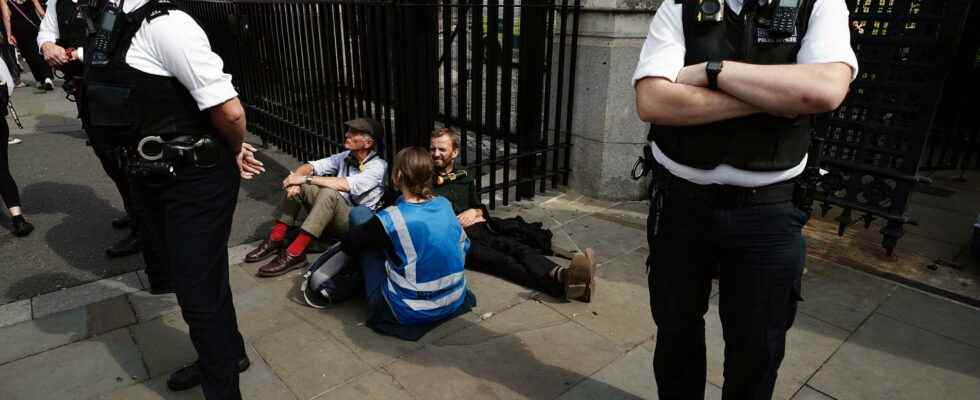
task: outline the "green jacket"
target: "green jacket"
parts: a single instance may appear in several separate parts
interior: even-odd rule
[[[485,206],[481,203],[477,194],[476,182],[471,175],[470,170],[467,174],[452,181],[447,182],[440,186],[434,184],[434,192],[438,195],[442,196],[448,199],[453,206],[454,212],[458,214],[468,209],[473,208],[485,209]],[[488,213],[484,211],[484,215],[488,217]]]

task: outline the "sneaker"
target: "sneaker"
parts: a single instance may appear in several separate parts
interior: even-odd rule
[[[22,140],[18,138],[10,137],[8,140],[8,145],[13,145],[18,144],[22,142]]]
[[[15,85],[15,88],[19,88],[26,87],[27,85],[26,83],[22,81],[17,81]]]
[[[42,86],[42,88],[46,91],[50,91],[54,90],[54,87],[53,82],[51,78],[46,78]]]

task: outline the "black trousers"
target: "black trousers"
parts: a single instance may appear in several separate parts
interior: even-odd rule
[[[17,46],[23,56],[27,62],[28,66],[31,71],[36,82],[43,83],[45,79],[52,78],[52,69],[44,60],[37,45],[37,41],[38,29],[18,15],[15,19],[12,15],[11,29],[17,41]],[[17,10],[11,10],[12,13],[16,14]]]
[[[8,149],[9,127],[4,117],[0,117],[0,196],[7,208],[17,207],[21,206],[18,187],[11,174],[9,164]],[[0,90],[6,90],[6,86],[0,86]]]
[[[119,157],[115,149],[105,145],[97,145],[93,144],[92,147],[105,172],[115,185],[123,202],[124,209],[131,220],[130,226],[134,233],[140,233],[140,213],[135,210],[137,206],[133,198],[133,189],[131,186],[130,179],[120,162]]]
[[[720,289],[719,308],[725,343],[723,400],[770,399],[784,353],[786,333],[793,323],[800,298],[800,284],[806,246],[800,231],[810,215],[789,202],[739,207],[719,207],[710,199],[701,198],[685,191],[668,189],[657,222],[655,210],[652,206],[648,225],[650,302],[653,316],[658,328],[653,365],[660,399],[703,399],[706,377],[706,349],[703,317],[708,309],[712,275],[720,267]]]
[[[541,251],[520,242],[514,238],[492,232],[486,222],[481,222],[466,228],[467,235],[472,242],[465,261],[466,268],[476,270],[506,279],[522,286],[542,291],[554,297],[562,297],[564,293],[560,284],[550,276],[551,271],[558,265],[542,255]]]
[[[207,169],[192,167],[180,168],[176,178],[165,184],[154,184],[139,180],[134,181],[136,192],[145,206],[144,239],[148,251],[160,251],[160,269],[147,273],[158,278],[167,272],[174,285],[183,317],[188,326],[191,339],[198,354],[202,373],[202,388],[207,400],[241,399],[237,363],[245,356],[243,339],[238,330],[229,279],[228,243],[240,182],[237,166],[229,151],[225,148],[220,165]]]

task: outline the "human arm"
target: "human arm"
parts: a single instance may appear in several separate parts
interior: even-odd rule
[[[265,171],[263,163],[254,157],[256,150],[251,144],[244,143],[245,129],[245,118],[244,111],[238,98],[235,97],[209,109],[209,114],[213,125],[221,136],[231,147],[240,171],[240,176],[244,179],[249,179]]]
[[[6,34],[8,43],[15,46],[17,42],[12,33],[10,19],[10,10],[6,0],[0,0],[0,14],[2,14],[3,23],[4,27],[4,31]]]
[[[69,61],[64,48],[56,44],[61,35],[57,21],[57,1],[49,1],[47,11],[41,21],[37,37],[37,44],[46,62],[50,65],[55,66],[59,66]]]
[[[39,17],[43,18],[46,14],[44,8],[43,8],[38,0],[32,0],[33,6],[34,4],[35,11]]]
[[[377,249],[392,250],[393,246],[390,238],[386,232],[379,218],[376,216],[370,219],[365,223],[352,227],[341,241],[341,246],[344,252],[350,255],[356,255],[368,250]]]
[[[756,113],[762,110],[726,94],[675,82],[683,67],[686,51],[681,16],[681,5],[670,2],[664,2],[652,20],[639,59],[633,78],[633,83],[636,93],[636,109],[641,120],[662,125],[697,125]]]

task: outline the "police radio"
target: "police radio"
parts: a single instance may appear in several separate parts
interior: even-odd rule
[[[772,9],[772,14],[769,20],[768,32],[771,37],[778,38],[784,38],[792,36],[795,32],[797,19],[799,10],[799,0],[772,0],[775,4]]]
[[[94,35],[92,49],[86,49],[87,53],[91,54],[90,64],[94,66],[103,66],[108,64],[115,45],[115,39],[119,30],[123,18],[122,7],[123,2],[121,0],[119,5],[107,4],[99,19],[99,23]]]

